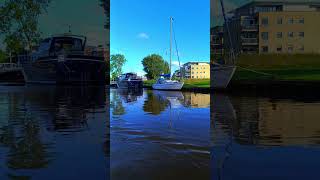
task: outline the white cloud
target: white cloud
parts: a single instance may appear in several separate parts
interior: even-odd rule
[[[172,65],[178,67],[179,67],[179,62],[177,61],[172,61]],[[180,62],[180,67],[182,65]]]
[[[142,33],[144,32],[140,33],[137,35],[138,38],[143,39],[149,39],[149,35],[146,33]]]

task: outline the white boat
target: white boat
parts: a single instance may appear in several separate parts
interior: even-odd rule
[[[175,80],[167,80],[162,77],[160,77],[155,84],[152,85],[153,89],[160,90],[181,90],[184,84],[184,82],[180,82]]]
[[[172,23],[173,19],[174,18],[170,17],[170,70],[169,79],[165,79],[165,77],[168,75],[163,75],[157,80],[155,84],[152,85],[153,89],[160,90],[181,90],[184,84],[184,82],[182,82],[175,80],[171,80],[171,70],[172,52]],[[180,68],[180,63],[179,58],[178,56],[179,66]]]
[[[211,66],[211,86],[215,89],[226,89],[233,76],[235,72],[236,68],[236,66],[228,65],[222,65],[215,63]]]

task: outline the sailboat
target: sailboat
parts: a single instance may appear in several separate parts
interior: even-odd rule
[[[160,75],[160,77],[156,82],[156,83],[152,85],[152,88],[158,90],[181,90],[184,84],[184,82],[179,81],[175,80],[171,80],[171,69],[172,63],[171,65],[172,59],[172,25],[173,19],[174,18],[170,17],[170,70],[169,74]],[[180,60],[179,63],[180,65]],[[170,79],[165,79],[168,78]]]
[[[229,25],[228,25],[224,7],[223,0],[220,0],[223,15],[227,30],[229,42],[231,46],[230,50],[230,54],[232,65],[220,64],[216,63],[216,62],[211,65],[211,87],[214,89],[226,89],[234,74],[236,69],[236,67],[234,64],[235,60],[235,57],[233,49],[233,44],[231,38],[230,30],[229,29]]]

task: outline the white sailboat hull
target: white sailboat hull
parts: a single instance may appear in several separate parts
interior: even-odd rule
[[[211,87],[214,89],[223,89],[227,88],[228,85],[233,76],[236,69],[236,66],[217,66],[211,68]]]
[[[156,83],[152,85],[153,89],[160,90],[181,90],[184,84],[183,82],[167,82],[162,84]]]

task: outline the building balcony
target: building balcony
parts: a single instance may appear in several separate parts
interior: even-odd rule
[[[250,25],[242,25],[241,28],[242,31],[258,31],[259,29],[259,28],[258,24],[254,24]]]
[[[241,40],[242,45],[258,45],[258,43],[259,43],[257,38],[248,38],[242,37]]]

